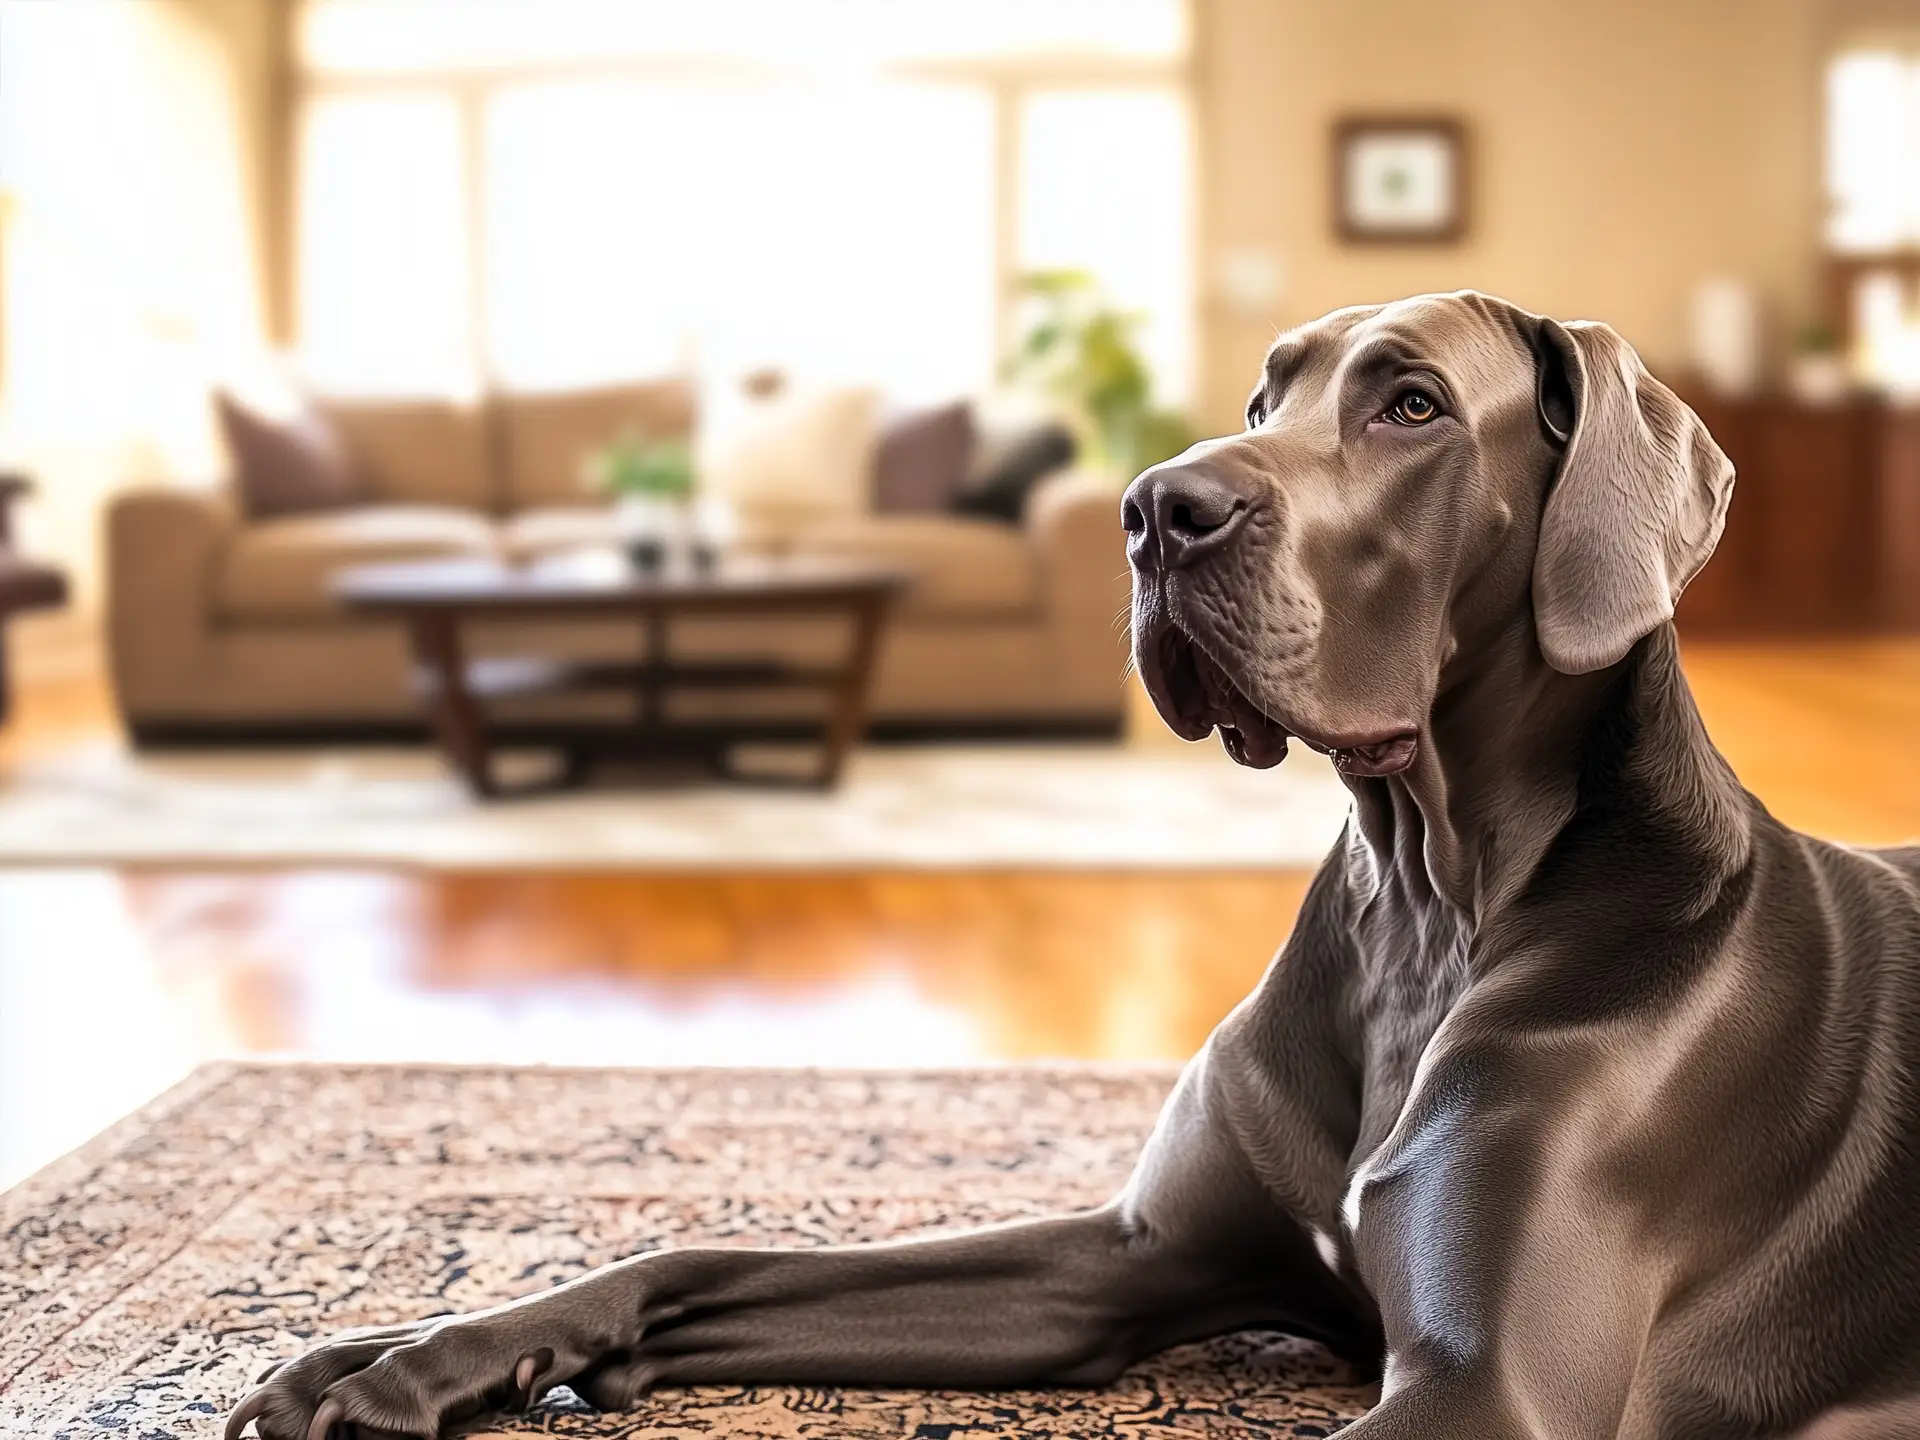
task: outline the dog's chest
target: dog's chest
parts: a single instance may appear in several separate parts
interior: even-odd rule
[[[1367,1197],[1390,1150],[1404,1161],[1410,1152],[1429,1148],[1418,1143],[1420,1120],[1412,1112],[1424,1081],[1423,1062],[1437,1034],[1468,988],[1471,928],[1452,907],[1400,902],[1369,905],[1354,928],[1362,958],[1352,999],[1363,1035],[1363,1087],[1360,1125],[1339,1207],[1345,1246],[1358,1255],[1369,1209]],[[1365,1248],[1376,1261],[1399,1267],[1404,1250],[1377,1234],[1367,1234]]]
[[[1465,993],[1469,976],[1470,924],[1458,911],[1439,903],[1419,904],[1402,899],[1385,898],[1363,909],[1355,928],[1361,957],[1353,998],[1363,1040],[1361,1121],[1348,1169],[1356,1170],[1393,1131],[1412,1092],[1421,1061],[1437,1031]]]

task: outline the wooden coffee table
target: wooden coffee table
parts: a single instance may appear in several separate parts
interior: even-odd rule
[[[628,724],[550,726],[543,738],[567,756],[562,779],[575,782],[609,753],[642,760],[696,758],[715,774],[734,779],[766,779],[736,770],[731,753],[744,742],[794,739],[796,722],[724,717],[676,722],[667,715],[667,696],[676,691],[815,689],[829,696],[825,720],[799,728],[821,748],[820,764],[802,783],[832,787],[863,727],[880,632],[894,601],[911,583],[904,573],[871,565],[823,560],[729,557],[708,570],[638,572],[616,551],[582,551],[517,564],[481,557],[352,567],[335,577],[334,593],[351,611],[405,623],[438,739],[451,762],[479,796],[501,794],[491,755],[504,732],[487,713],[486,702],[522,696],[622,690],[635,695],[635,718]],[[792,617],[844,615],[850,622],[850,644],[839,663],[808,666],[772,658],[675,661],[669,651],[669,622],[678,617],[751,615],[772,622]],[[628,616],[643,628],[647,647],[638,663],[577,663],[538,657],[468,660],[464,632],[472,621],[537,621]]]

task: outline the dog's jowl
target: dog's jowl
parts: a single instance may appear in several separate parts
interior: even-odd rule
[[[1238,434],[1205,442],[1134,479],[1120,505],[1133,570],[1135,658],[1165,723],[1256,768],[1281,763],[1295,742],[1330,753],[1354,797],[1349,821],[1269,972],[1187,1068],[1127,1187],[1099,1210],[921,1242],[813,1251],[686,1249],[642,1255],[496,1310],[329,1339],[262,1379],[227,1427],[279,1440],[376,1433],[432,1437],[457,1418],[522,1405],[562,1382],[598,1407],[634,1406],[653,1385],[728,1382],[984,1387],[1102,1384],[1146,1352],[1233,1328],[1267,1326],[1313,1338],[1382,1375],[1381,1403],[1342,1435],[1364,1440],[1798,1440],[1920,1436],[1920,851],[1846,850],[1786,830],[1744,790],[1707,738],[1677,661],[1672,609],[1715,546],[1733,489],[1733,470],[1700,422],[1604,324],[1562,324],[1476,293],[1338,311],[1274,343]]]

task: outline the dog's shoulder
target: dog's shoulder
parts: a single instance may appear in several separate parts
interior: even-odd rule
[[[1920,906],[1920,842],[1896,847],[1866,849],[1854,852],[1865,856],[1903,877],[1916,906]]]

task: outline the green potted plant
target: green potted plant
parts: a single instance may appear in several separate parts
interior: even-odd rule
[[[1036,391],[1063,410],[1093,460],[1127,477],[1185,450],[1196,438],[1185,416],[1155,401],[1151,376],[1136,341],[1142,316],[1113,307],[1092,275],[1075,269],[1032,272],[1020,281],[1027,321],[1004,371],[1013,384]]]
[[[658,570],[690,543],[692,527],[691,504],[696,482],[692,450],[684,440],[655,438],[632,428],[590,454],[583,465],[583,476],[589,487],[613,499],[622,543],[633,565],[644,570]]]

